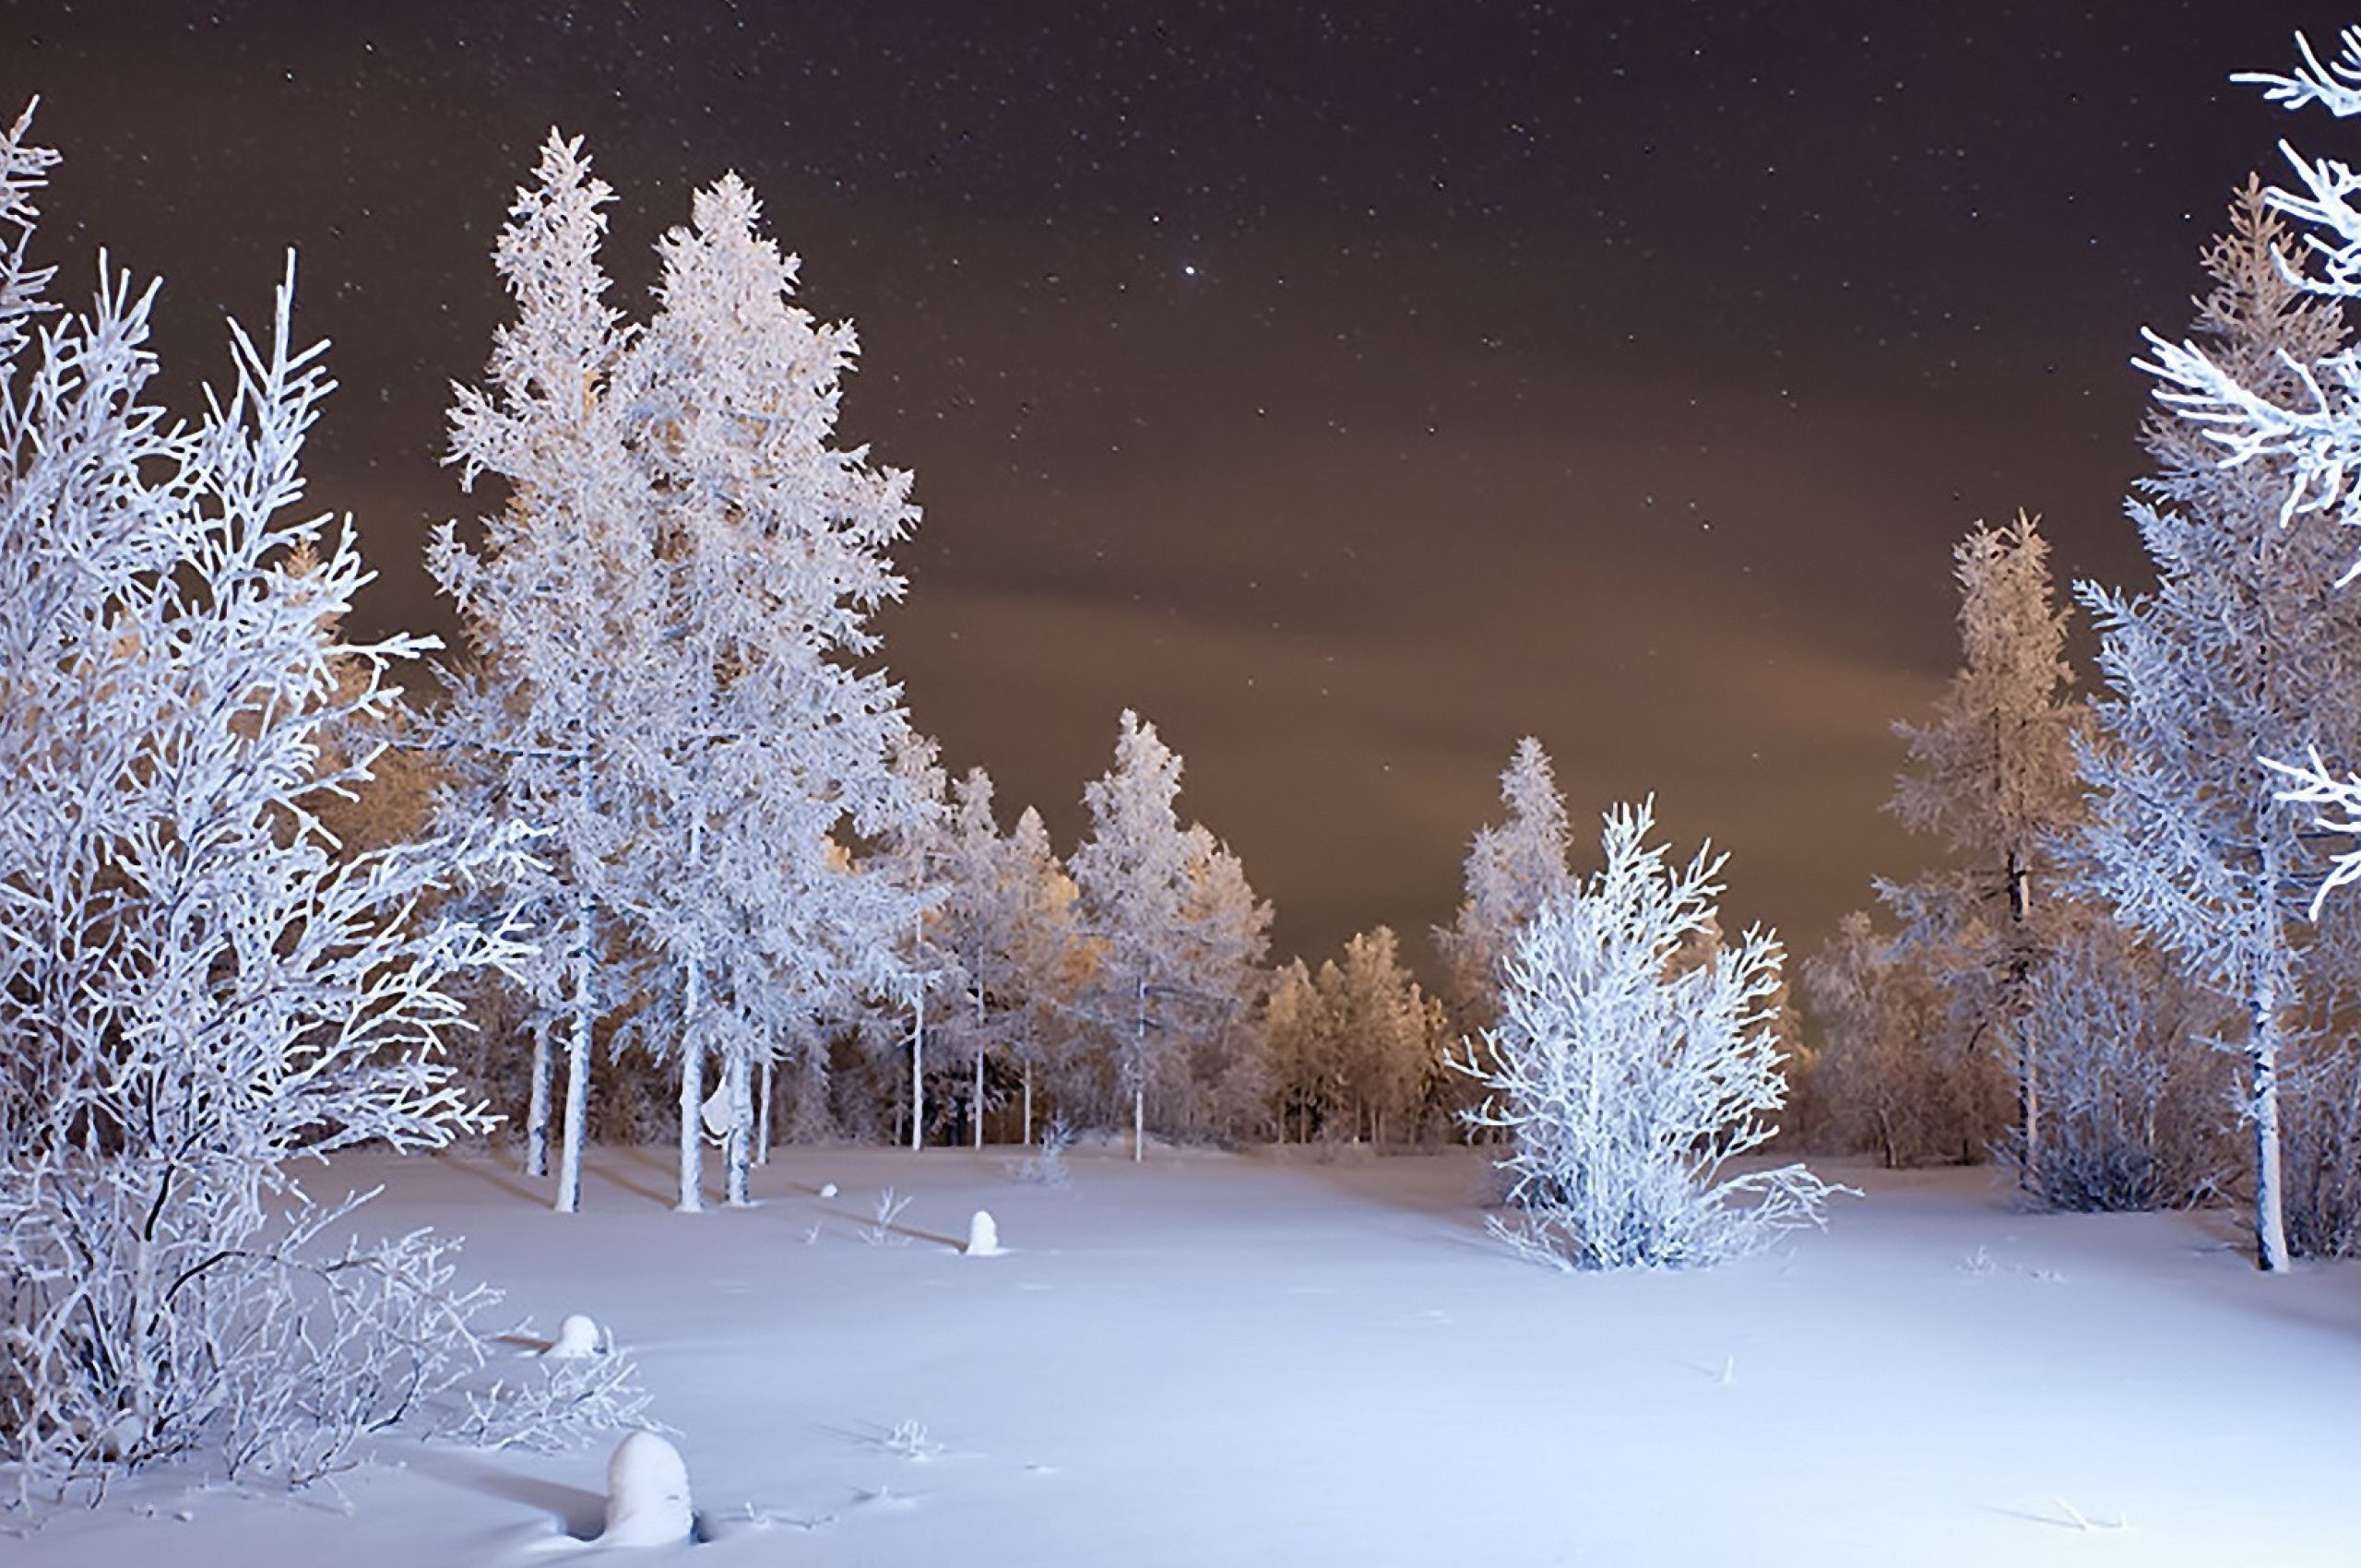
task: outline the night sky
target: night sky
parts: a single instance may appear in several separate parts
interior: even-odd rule
[[[40,245],[78,303],[98,249],[166,281],[160,339],[178,391],[222,367],[222,315],[261,320],[286,245],[301,252],[301,327],[330,339],[339,383],[307,465],[318,504],[350,513],[381,580],[365,607],[377,624],[450,630],[419,564],[429,527],[481,509],[441,466],[449,382],[479,380],[504,303],[490,244],[550,126],[578,134],[618,192],[608,266],[640,311],[656,233],[685,219],[691,189],[733,169],[753,184],[817,314],[860,329],[841,434],[915,474],[926,520],[901,556],[912,592],[886,620],[885,659],[955,771],[980,761],[1069,848],[1123,707],[1138,707],[1188,760],[1182,808],[1229,841],[1279,913],[1275,947],[1317,957],[1356,928],[1392,922],[1414,950],[1454,906],[1466,838],[1497,811],[1497,773],[1524,732],[1549,747],[1583,839],[1608,802],[1654,789],[1667,831],[1732,849],[1730,915],[1770,920],[1808,951],[1879,874],[1907,874],[1928,855],[1880,811],[1901,755],[1889,721],[1922,713],[1956,661],[1949,549],[1975,520],[2040,511],[2067,572],[2132,582],[2145,570],[2121,507],[2146,388],[2130,363],[2143,323],[2178,333],[2231,188],[2287,135],[2352,158],[2355,130],[2273,112],[2228,73],[2288,65],[2296,27],[2326,43],[2349,13],[2316,5],[1492,5],[417,4],[0,5],[0,105],[42,94],[37,139],[64,151]]]

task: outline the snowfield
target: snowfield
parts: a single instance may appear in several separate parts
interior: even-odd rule
[[[581,1311],[631,1348],[684,1457],[706,1542],[636,1551],[595,1547],[611,1444],[555,1458],[389,1443],[336,1490],[275,1496],[152,1471],[0,1547],[8,1568],[144,1568],[160,1562],[295,1568],[692,1561],[697,1564],[2322,1564],[2361,1562],[2361,1265],[2308,1265],[2267,1278],[2235,1246],[2232,1215],[2058,1216],[2014,1212],[2000,1171],[1829,1170],[1867,1194],[1836,1204],[1829,1230],[1710,1273],[1565,1276],[1510,1257],[1481,1232],[1487,1168],[1472,1153],[1334,1159],[1157,1151],[1138,1169],[1110,1150],[1074,1154],[1064,1187],[1018,1182],[1012,1153],[790,1148],[754,1173],[755,1208],[672,1214],[670,1150],[594,1150],[578,1216],[555,1216],[504,1158],[349,1156],[308,1181],[315,1194],[384,1182],[370,1218],[388,1232],[427,1223],[469,1236],[468,1260],[545,1334]],[[1003,1254],[962,1256],[971,1214],[994,1215]],[[908,1201],[888,1232],[874,1224],[885,1189]]]

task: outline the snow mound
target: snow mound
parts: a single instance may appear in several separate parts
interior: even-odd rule
[[[838,1187],[832,1182],[823,1182],[818,1191],[818,1195],[824,1199],[833,1198],[838,1195]]]
[[[674,1545],[692,1538],[694,1522],[685,1464],[678,1450],[664,1438],[645,1430],[629,1433],[616,1448],[608,1465],[607,1522],[599,1544],[633,1547]]]
[[[586,1314],[575,1313],[566,1316],[561,1323],[556,1337],[541,1353],[548,1359],[579,1359],[594,1355],[599,1348],[599,1329],[594,1320]]]
[[[972,1215],[964,1254],[970,1256],[984,1256],[998,1255],[1003,1251],[999,1242],[995,1222],[989,1211],[979,1209]]]

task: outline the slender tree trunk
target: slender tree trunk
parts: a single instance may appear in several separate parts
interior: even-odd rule
[[[1147,1063],[1145,1043],[1146,1033],[1145,995],[1146,982],[1144,976],[1137,981],[1133,1068],[1134,1082],[1132,1154],[1134,1164],[1144,1160],[1144,1099]]]
[[[977,1033],[971,1101],[973,1130],[972,1147],[980,1151],[984,1142],[985,1050],[983,1040],[986,1003],[984,988],[979,980],[974,989],[977,1010]]]
[[[560,1214],[578,1211],[587,1111],[593,1026],[592,956],[595,944],[594,913],[587,899],[577,909],[577,944],[574,966],[572,1006],[567,1046],[567,1075],[560,1164],[553,1207]]]
[[[2030,1195],[2038,1197],[2041,1107],[2036,1067],[2024,1021],[2028,965],[2026,955],[2031,895],[2029,866],[2014,850],[2010,851],[2006,867],[2012,946],[2008,970],[2009,985],[2001,1005],[2014,1049],[2021,1137],[2020,1189]]]
[[[533,1039],[526,1138],[524,1173],[531,1177],[545,1177],[548,1172],[552,1061],[548,1020],[544,1016],[532,1026]]]
[[[2285,1235],[2277,1073],[2281,1037],[2276,977],[2265,969],[2259,975],[2250,1003],[2249,1087],[2253,1123],[2255,1173],[2254,1229],[2258,1251],[2258,1267],[2267,1272],[2284,1271],[2290,1263]]]
[[[909,1146],[914,1152],[923,1149],[924,1089],[923,1085],[924,992],[922,983],[916,992],[910,1057],[911,1088],[909,1113]]]
[[[700,1033],[693,1026],[684,1028],[680,1043],[678,1185],[675,1212],[694,1213],[702,1211],[702,1112],[705,1093],[703,1076],[704,1056]],[[701,1000],[701,962],[693,957],[688,961],[684,997],[684,1017],[694,1019]]]
[[[733,1208],[750,1205],[749,1176],[752,1161],[753,1109],[751,1103],[751,1064],[743,1048],[730,1051],[724,1057],[724,1083],[729,1111],[729,1130],[725,1140],[726,1203]]]
[[[1023,1143],[1028,1146],[1034,1142],[1034,1090],[1032,1064],[1028,1060],[1024,1066],[1023,1093]]]
[[[755,1164],[766,1167],[770,1160],[773,1134],[774,1103],[776,1096],[775,1060],[767,1055],[761,1064],[756,1120]]]

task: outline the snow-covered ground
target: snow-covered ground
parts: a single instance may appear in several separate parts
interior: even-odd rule
[[[505,1163],[486,1156],[346,1158],[312,1188],[386,1182],[374,1223],[464,1232],[470,1263],[545,1331],[586,1311],[633,1348],[686,1461],[708,1543],[631,1553],[575,1544],[601,1523],[607,1447],[552,1459],[390,1443],[335,1495],[267,1496],[153,1475],[0,1546],[8,1568],[213,1563],[295,1568],[673,1561],[707,1564],[2319,1564],[2361,1562],[2361,1266],[2315,1265],[2265,1278],[2233,1247],[2230,1215],[2075,1217],[2017,1214],[1994,1173],[1839,1171],[1868,1193],[1775,1253],[1712,1273],[1566,1277],[1508,1257],[1481,1232],[1482,1162],[1469,1154],[1333,1161],[1168,1153],[1137,1169],[1110,1153],[1075,1155],[1066,1187],[1019,1183],[1004,1152],[790,1149],[756,1174],[756,1208],[673,1215],[667,1151],[594,1153],[580,1216],[553,1216]],[[996,1216],[1003,1256],[960,1255],[976,1208]],[[886,1245],[865,1239],[885,1188],[908,1200]]]

